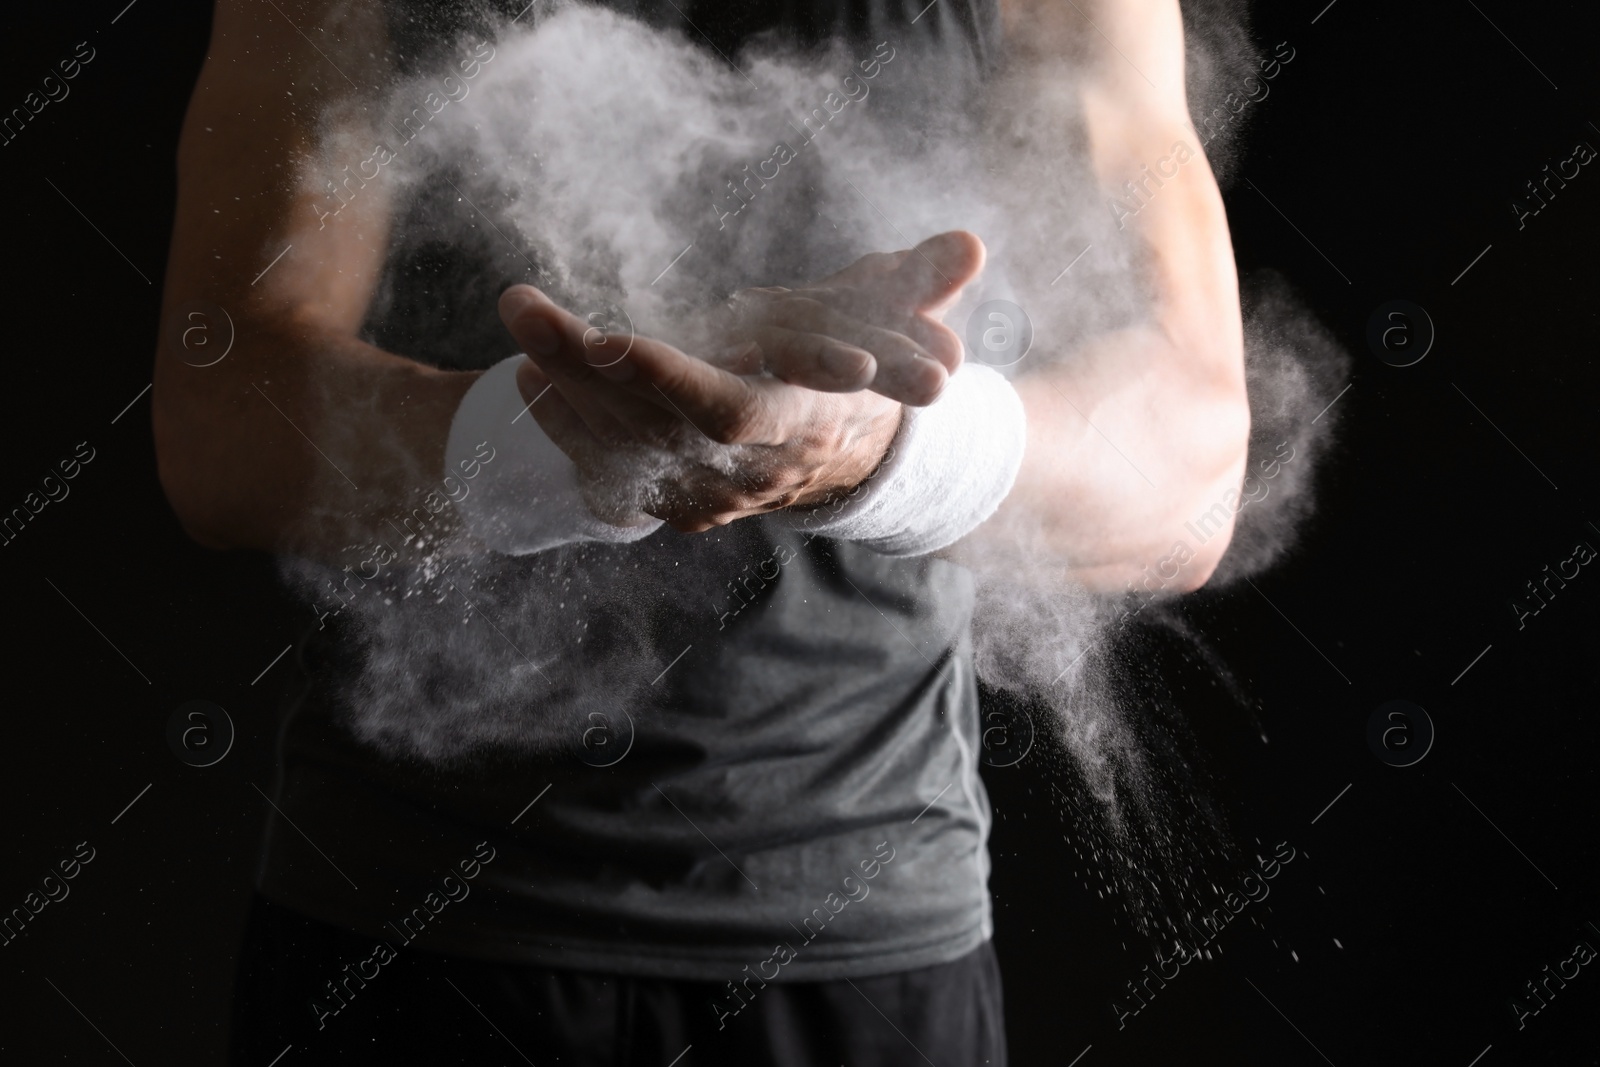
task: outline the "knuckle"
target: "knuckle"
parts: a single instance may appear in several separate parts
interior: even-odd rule
[[[784,468],[766,467],[749,471],[743,480],[752,497],[748,502],[752,506],[761,506],[774,494],[793,484],[794,480]]]
[[[702,530],[724,526],[738,518],[741,513],[741,508],[735,499],[727,497],[699,502],[686,518],[692,520]]]
[[[657,376],[656,387],[659,391],[665,394],[675,395],[684,391],[689,385],[689,368],[674,361],[670,363],[665,367],[658,367],[654,370]]]

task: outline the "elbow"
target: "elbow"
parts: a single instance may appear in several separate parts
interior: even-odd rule
[[[158,398],[152,415],[158,479],[168,503],[185,534],[202,547],[214,550],[225,550],[239,546],[225,533],[225,522],[216,503],[216,494],[209,484],[195,445],[177,424],[171,413],[162,406]]]
[[[240,547],[223,533],[221,524],[197,509],[182,507],[172,501],[171,493],[168,497],[181,528],[192,541],[204,548],[215,551],[224,551]]]
[[[158,477],[165,496],[181,528],[189,538],[204,548],[220,551],[238,547],[225,533],[225,525],[203,493],[196,488],[187,465],[180,460],[162,457],[158,452]]]
[[[1207,456],[1204,464],[1196,473],[1200,491],[1188,495],[1185,508],[1174,517],[1170,525],[1177,537],[1172,553],[1185,559],[1167,590],[1179,594],[1193,593],[1204,587],[1217,571],[1232,542],[1239,514],[1245,507],[1265,497],[1260,485],[1254,486],[1246,475],[1250,419],[1247,404],[1241,396],[1236,402],[1221,407],[1211,416],[1212,435],[1203,448],[1196,448],[1192,454]]]
[[[1192,593],[1204,587],[1217,570],[1230,544],[1233,530],[1233,515],[1215,507],[1195,520],[1171,520],[1145,530],[1137,548],[1108,554],[1102,562],[1072,569],[1073,578],[1092,592],[1113,596],[1142,591],[1143,596],[1164,598]]]
[[[1183,522],[1183,534],[1193,539],[1192,556],[1180,573],[1174,591],[1181,593],[1193,593],[1204,587],[1218,569],[1232,542],[1240,512],[1247,506],[1261,498],[1249,492],[1250,487],[1244,473],[1247,455],[1246,445],[1241,444],[1232,460],[1227,463],[1229,472],[1220,495],[1212,495],[1188,513],[1197,517]],[[1241,492],[1241,479],[1245,484]]]
[[[1166,590],[1179,595],[1197,592],[1207,584],[1215,573],[1231,542],[1233,523],[1231,516],[1227,528],[1218,531],[1194,549],[1190,558],[1180,570]]]

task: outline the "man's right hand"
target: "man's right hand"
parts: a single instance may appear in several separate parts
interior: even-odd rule
[[[963,360],[962,339],[939,319],[969,282],[981,272],[986,254],[981,240],[967,231],[948,231],[927,239],[909,251],[869,254],[828,278],[796,290],[776,287],[745,289],[701,321],[695,342],[718,353],[712,361],[738,374],[769,373],[792,384],[829,392],[866,388],[915,407],[931,403]]]
[[[635,477],[643,449],[671,450],[683,461],[654,486],[652,513],[684,532],[696,532],[747,516],[821,501],[858,484],[879,464],[900,422],[900,397],[917,404],[932,402],[961,360],[960,339],[936,318],[982,268],[983,244],[972,234],[957,231],[932,238],[910,251],[869,256],[812,288],[748,291],[735,300],[717,342],[737,346],[714,365],[653,338],[603,336],[529,286],[513,286],[501,299],[502,319],[533,361],[521,368],[519,386],[544,431],[580,466],[593,510],[604,520],[626,525],[630,516],[610,514],[604,485]],[[731,454],[714,446],[746,446]]]

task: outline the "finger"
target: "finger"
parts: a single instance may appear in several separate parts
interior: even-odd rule
[[[605,404],[597,400],[591,390],[576,389],[572,399],[530,358],[519,367],[516,381],[521,394],[526,403],[525,412],[549,406],[557,406],[579,420],[596,443],[616,447],[632,443],[645,435],[640,414],[636,413],[631,417],[617,410],[617,403]],[[638,403],[630,397],[629,402]]]
[[[609,447],[594,437],[581,417],[556,390],[552,390],[530,408],[543,431],[579,469],[583,505],[596,519],[618,526],[637,526],[642,517],[624,497],[605,488],[616,479],[630,477],[631,453]]]
[[[870,387],[903,402],[925,403],[929,390],[937,390],[942,379],[924,369],[893,367],[886,374],[880,365],[902,363],[916,358],[931,359],[952,374],[960,365],[965,355],[959,335],[932,317],[892,305],[880,291],[864,283],[791,291],[746,291],[738,295],[744,300],[725,329],[734,336],[753,336],[761,326],[774,323],[798,332],[823,334],[872,353],[880,366]],[[782,368],[771,349],[771,337],[763,337],[768,350],[764,365],[759,354],[735,360],[716,358],[712,361],[735,374],[754,374],[765,368],[794,384],[829,391],[849,390],[850,385],[834,385],[810,378],[804,365],[791,372]],[[852,375],[841,367],[840,375],[848,380]]]
[[[603,447],[580,414],[547,381],[538,388],[525,416],[534,419],[549,439],[580,467],[586,466],[598,450]],[[520,388],[523,384],[523,372],[519,369],[518,382]],[[524,397],[529,392],[524,389]]]
[[[528,410],[536,403],[552,385],[550,379],[530,358],[517,367],[516,383]]]
[[[962,289],[982,271],[986,255],[983,242],[969,231],[953,230],[930,237],[905,254],[893,272],[881,281],[882,290],[888,298],[914,310],[923,311],[936,316],[956,302]]]
[[[690,356],[672,346],[652,339],[638,337],[626,362],[635,366],[635,373],[622,387],[687,421],[709,441],[720,444],[775,444],[785,440],[792,428],[793,414],[754,384],[762,380],[744,377]]]
[[[711,364],[736,375],[749,375],[762,373],[763,361],[761,346],[753,340],[749,340],[730,345],[706,357]]]
[[[498,307],[503,322],[531,362],[519,369],[518,383],[526,401],[533,402],[528,387],[542,388],[538,380],[557,387],[565,399],[600,440],[614,442],[623,429],[616,415],[605,402],[604,389],[584,389],[587,383],[602,384],[594,367],[582,358],[582,325],[552,302],[534,286],[521,285],[508,288],[501,296]]]
[[[964,348],[960,336],[948,326],[922,313],[917,313],[908,320],[904,329],[905,334],[920,345],[950,373],[958,369],[964,358]]]
[[[936,317],[956,302],[963,288],[981,272],[987,255],[981,239],[967,230],[952,230],[930,237],[909,251],[867,254],[841,271],[807,288],[811,291],[826,290],[832,295],[837,306],[869,322],[893,321],[906,311],[922,311]]]
[[[866,323],[815,299],[795,297],[776,302],[767,309],[767,321],[786,329],[780,332],[764,331],[758,336],[766,356],[766,369],[791,383],[826,391],[852,391],[869,383],[873,390],[892,399],[919,405],[929,403],[942,389],[947,372],[943,363],[906,334]],[[859,352],[869,353],[877,369],[861,364]],[[828,384],[829,377],[842,382],[841,386]]]
[[[788,423],[776,417],[782,413],[743,378],[691,357],[670,345],[651,338],[604,335],[558,307],[531,285],[509,287],[500,299],[501,316],[512,333],[580,411],[619,394],[610,385],[683,418],[710,441],[725,444],[779,443],[787,435]],[[618,351],[626,353],[618,358],[609,354]]]
[[[758,508],[728,509],[716,507],[690,497],[673,496],[668,500],[652,506],[647,513],[653,517],[661,519],[678,532],[687,533],[699,533],[728,524],[739,519],[766,513],[770,509]]]
[[[790,384],[826,392],[854,392],[871,384],[879,366],[872,353],[842,340],[819,333],[801,332],[779,326],[762,326],[750,331],[758,361],[755,371],[763,370]]]
[[[866,338],[877,361],[878,370],[869,388],[881,395],[906,404],[922,406],[932,402],[944,388],[948,375],[945,366],[901,334],[875,329],[872,333],[888,335],[893,338],[876,344],[872,338]],[[884,354],[887,348],[892,354]]]
[[[630,395],[598,377],[587,378],[556,355],[530,356],[530,363],[554,392],[550,395],[558,398],[573,409],[600,442],[613,447],[620,447],[660,429],[651,422],[658,414]]]
[[[864,255],[837,273],[817,282],[807,288],[826,287],[849,287],[870,285],[890,274],[897,268],[905,252],[892,253],[878,252]]]
[[[630,373],[616,346],[608,346],[608,337],[558,306],[537,288],[524,284],[509,287],[500,297],[497,307],[503,322],[525,353],[552,372],[570,381],[585,382],[600,375],[614,381]],[[591,348],[595,349],[594,358],[588,358]]]
[[[684,486],[665,484],[666,499],[654,509],[655,517],[669,518],[674,526],[684,532],[700,532],[741,518],[777,509],[799,494],[800,486],[786,486],[779,489],[766,485],[749,488],[719,471],[701,469],[689,474]],[[595,436],[583,417],[532,361],[518,368],[517,384],[528,404],[527,411],[544,432],[583,472],[586,480],[629,463],[631,450],[618,450]],[[586,503],[598,519],[623,525],[638,517],[633,512],[609,514],[607,493],[585,493]]]
[[[638,383],[633,382],[635,364],[628,358],[635,346],[657,344],[646,339],[604,334],[553,303],[535,287],[523,285],[509,288],[499,300],[502,319],[542,374],[582,418],[598,441],[614,447],[636,442],[660,445],[673,439],[682,428],[682,417],[648,391],[641,397]]]

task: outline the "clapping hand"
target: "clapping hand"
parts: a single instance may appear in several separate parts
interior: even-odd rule
[[[654,338],[607,335],[552,302],[534,286],[512,286],[500,298],[500,317],[531,359],[519,369],[518,385],[544,432],[575,461],[587,486],[626,476],[643,448],[672,451],[685,460],[656,491],[648,511],[683,532],[699,532],[752,514],[817,503],[858,484],[878,465],[899,425],[902,406],[933,403],[962,359],[961,339],[938,319],[982,268],[985,250],[976,235],[954,230],[928,239],[909,252],[869,254],[835,275],[802,289],[763,288],[740,291],[728,304],[692,323],[686,344],[705,359]],[[588,500],[600,519],[626,525],[639,516],[605,513],[616,506],[597,491]],[[740,446],[735,464],[716,446]]]

